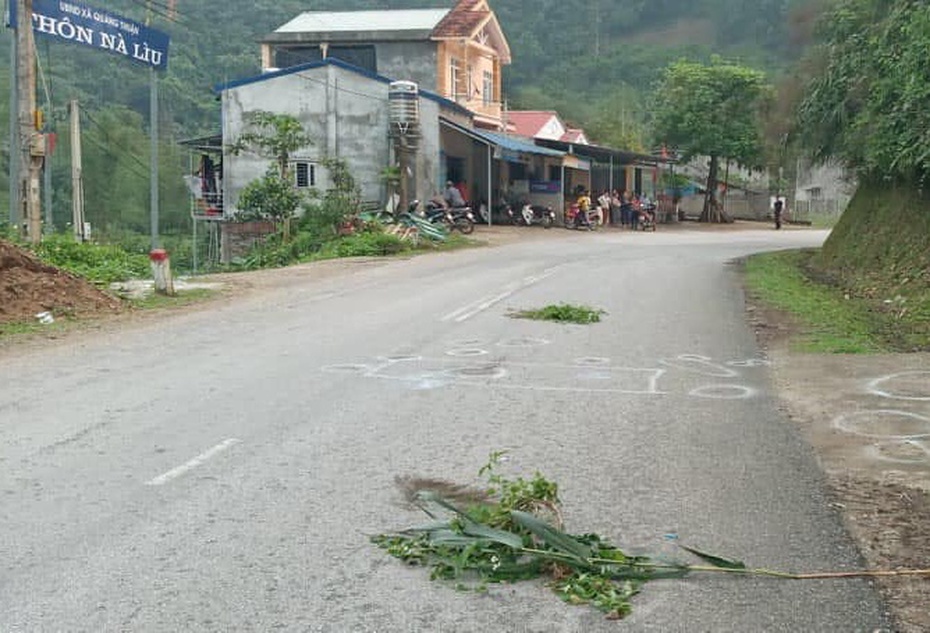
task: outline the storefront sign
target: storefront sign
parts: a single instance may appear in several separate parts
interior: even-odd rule
[[[561,181],[530,181],[530,192],[534,193],[555,194],[561,193]]]
[[[133,62],[161,70],[167,69],[170,38],[167,34],[105,10],[96,9],[79,3],[55,0],[33,0],[33,30],[35,34],[94,48],[122,56]],[[11,24],[16,25],[16,17],[14,13],[10,17]]]

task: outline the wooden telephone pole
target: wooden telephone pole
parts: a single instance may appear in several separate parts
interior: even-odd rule
[[[36,85],[36,64],[34,39],[32,25],[32,0],[17,0],[17,27],[16,32],[17,44],[18,110],[20,146],[19,175],[17,182],[16,193],[27,236],[32,243],[40,243],[42,235],[42,211],[40,201],[40,180],[45,154],[45,137],[37,130]]]

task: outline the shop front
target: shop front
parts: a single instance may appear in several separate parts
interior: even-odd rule
[[[488,131],[469,128],[441,118],[441,179],[436,184],[437,191],[441,191],[449,181],[467,192],[469,202],[478,210],[485,222],[491,223],[500,217],[494,212],[504,204],[518,205],[531,204],[561,209],[564,152],[538,146],[527,140]]]

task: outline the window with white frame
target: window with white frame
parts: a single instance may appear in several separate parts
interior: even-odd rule
[[[460,90],[460,84],[461,80],[459,70],[459,61],[455,58],[450,59],[450,89],[451,97],[454,101],[458,98]]]
[[[292,165],[292,172],[294,175],[294,183],[296,188],[300,189],[304,189],[316,187],[317,181],[317,172],[315,163],[308,161],[295,161]]]
[[[483,84],[482,97],[484,106],[488,106],[492,104],[494,100],[494,88],[493,75],[491,71],[485,70],[483,74]]]

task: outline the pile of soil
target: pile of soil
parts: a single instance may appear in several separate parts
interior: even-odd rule
[[[24,321],[35,321],[37,313],[50,312],[56,317],[84,317],[115,313],[122,309],[122,303],[117,299],[103,292],[84,279],[44,263],[34,255],[0,239],[0,324]]]

